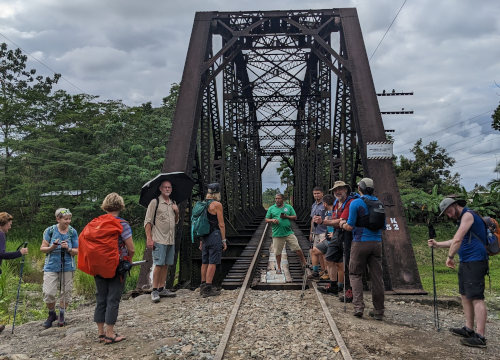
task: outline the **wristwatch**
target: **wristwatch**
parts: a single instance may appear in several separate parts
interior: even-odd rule
[[[449,256],[448,254],[448,259],[453,260],[454,258],[454,256]]]

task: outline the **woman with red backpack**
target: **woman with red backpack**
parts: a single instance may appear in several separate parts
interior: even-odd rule
[[[99,341],[107,344],[111,344],[123,341],[126,338],[115,333],[114,326],[117,320],[120,300],[125,286],[126,274],[117,272],[115,267],[116,274],[110,278],[97,275],[94,276],[96,287],[96,305],[94,315],[94,320],[97,324]],[[94,219],[93,222],[99,219],[114,221],[121,226],[121,230],[116,237],[116,245],[118,249],[120,260],[131,260],[135,251],[132,236],[132,231],[130,226],[127,221],[119,217],[119,213],[125,208],[124,199],[116,193],[110,193],[104,199],[101,207],[107,214]],[[84,236],[85,230],[81,232]]]

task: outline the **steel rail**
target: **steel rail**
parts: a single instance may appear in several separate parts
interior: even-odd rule
[[[255,252],[241,288],[237,299],[232,309],[231,313],[220,342],[219,343],[214,359],[216,360],[220,360],[222,359],[237,315],[244,295],[248,286],[251,277],[264,239],[267,233],[267,231],[270,223],[266,223],[263,233]]]
[[[247,289],[260,253],[263,242],[268,230],[269,224],[266,223],[263,233],[256,249],[243,283],[239,292],[238,297],[232,309],[223,334],[219,343],[214,359],[217,360],[222,360],[237,316],[244,296]],[[341,354],[344,360],[352,360],[350,353],[328,308],[323,298],[322,294],[318,291],[317,284],[312,280],[312,284],[324,314],[331,330],[340,349]]]

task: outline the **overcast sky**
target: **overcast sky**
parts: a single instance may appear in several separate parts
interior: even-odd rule
[[[126,105],[136,105],[150,101],[157,106],[168,93],[172,83],[180,82],[195,11],[232,11],[255,10],[320,9],[336,7],[357,7],[367,51],[370,57],[405,0],[341,1],[241,1],[95,0],[0,0],[0,42],[7,42],[10,48],[20,47],[32,56],[30,66],[45,74],[56,72],[64,75],[58,86],[71,93],[85,92],[105,99],[122,99]],[[491,130],[491,115],[500,102],[500,47],[500,0],[471,1],[467,0],[408,0],[370,62],[376,90],[414,91],[413,97],[379,98],[381,110],[415,110],[415,115],[383,115],[385,128],[394,130],[394,154],[409,156],[409,150],[420,137],[425,144],[436,139],[457,160],[453,170],[460,173],[463,186],[470,190],[475,183],[484,184],[495,177],[494,168],[500,160],[500,132]],[[271,167],[264,175],[264,187],[280,187],[279,179]]]

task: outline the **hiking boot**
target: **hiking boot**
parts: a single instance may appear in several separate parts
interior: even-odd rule
[[[333,295],[338,295],[338,291],[337,284],[329,284],[323,287],[318,287],[318,291],[319,291],[324,294]]]
[[[220,290],[217,290],[217,288],[211,285],[207,285],[203,294],[202,293],[202,297],[206,298],[207,297],[216,296],[220,295]]]
[[[151,299],[153,303],[157,303],[160,302],[160,298],[159,293],[157,290],[153,290],[151,293]]]
[[[453,335],[460,336],[466,338],[470,338],[474,337],[475,333],[474,330],[469,329],[465,326],[461,328],[449,328],[449,330]]]
[[[376,313],[373,311],[369,311],[369,316],[375,319],[375,320],[382,321],[384,319],[384,315],[380,313]]]
[[[347,289],[345,293],[345,302],[348,303],[352,303],[353,299],[352,289]],[[344,295],[342,295],[338,297],[341,302],[344,302]]]
[[[65,312],[61,313],[60,314],[58,320],[58,326],[60,327],[64,327],[66,325],[64,313]]]
[[[206,283],[201,283],[199,287],[200,289],[200,295],[203,294],[204,290],[205,292],[206,287]]]
[[[159,296],[162,297],[176,297],[176,293],[173,292],[168,289],[164,288],[163,290],[159,292]]]
[[[48,317],[44,323],[43,322],[43,327],[46,329],[50,328],[55,320],[57,320],[57,316],[55,311],[49,311],[49,313]]]
[[[320,277],[319,272],[314,272],[309,275],[308,275],[307,279],[310,280],[319,281]]]
[[[358,318],[362,318],[363,316],[363,311],[361,310],[355,310],[355,313],[354,311],[353,315]]]
[[[462,345],[473,347],[486,348],[486,339],[482,336],[476,333],[472,336],[473,337],[463,338],[460,341]]]

